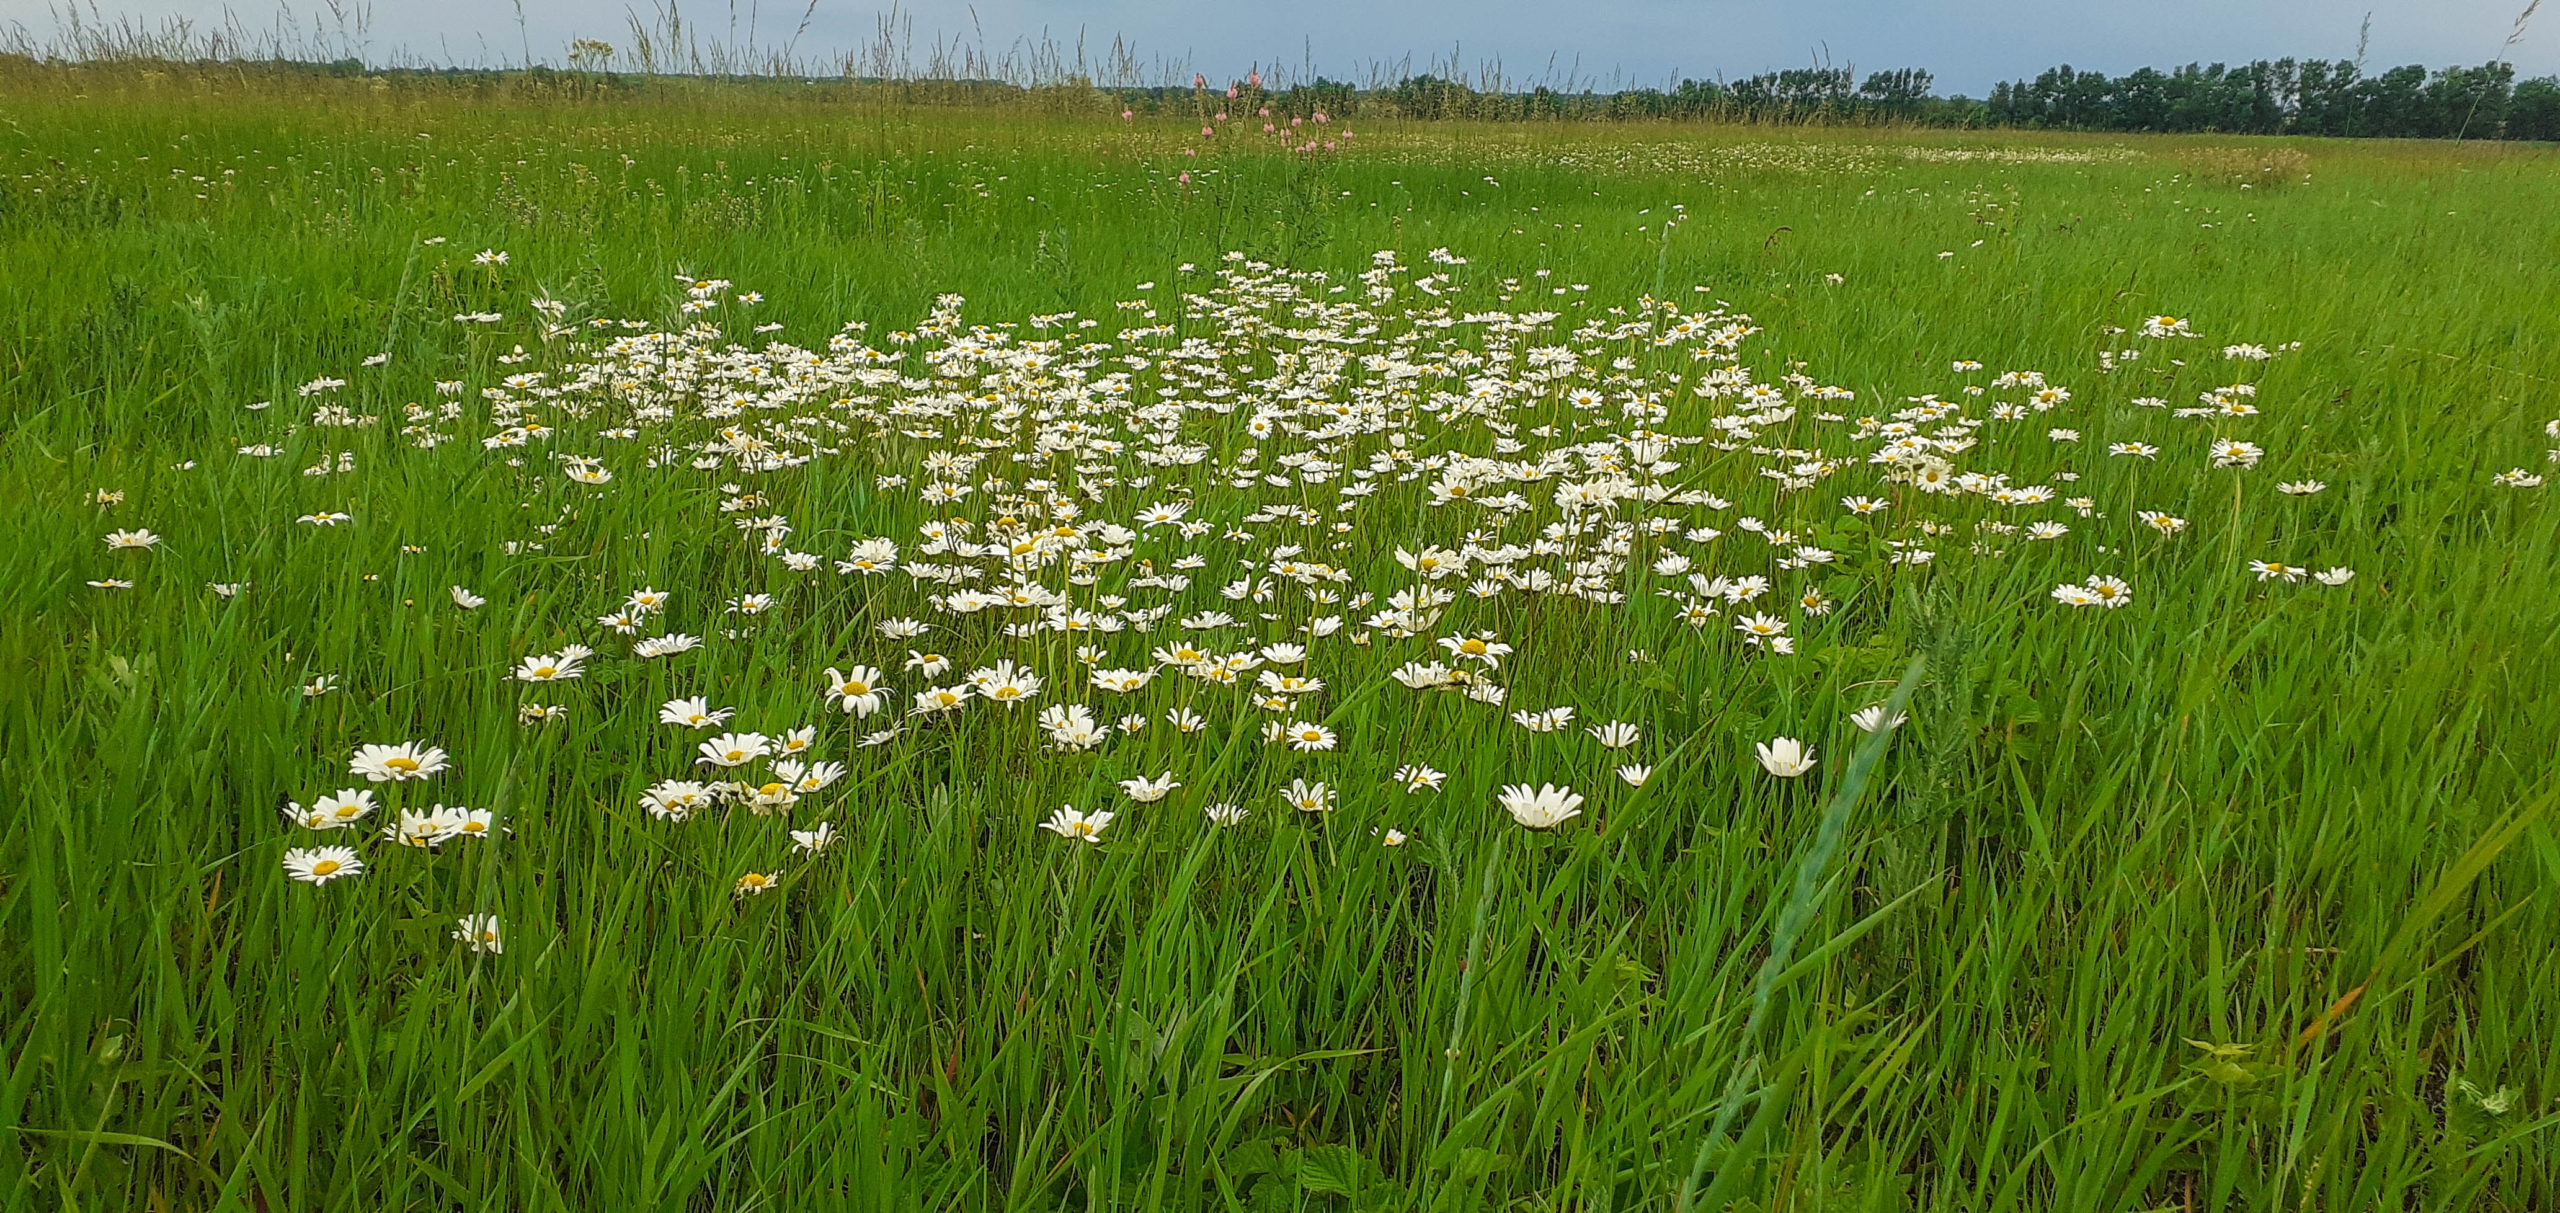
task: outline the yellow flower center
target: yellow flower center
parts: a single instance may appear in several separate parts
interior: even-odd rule
[[[316,876],[329,876],[339,871],[342,865],[338,861],[332,860],[322,860],[312,866],[311,871]]]
[[[385,760],[384,765],[388,769],[401,772],[415,772],[421,768],[421,763],[417,760],[405,757],[396,757]]]

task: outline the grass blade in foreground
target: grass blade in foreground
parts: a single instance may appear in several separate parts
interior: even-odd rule
[[[1755,977],[1750,1013],[1741,1036],[1744,1048],[1755,1044],[1782,975],[1786,973],[1797,940],[1819,906],[1822,878],[1846,831],[1848,820],[1899,725],[1889,724],[1871,731],[1857,748],[1813,839],[1798,866],[1788,902],[1774,928],[1769,953]],[[1674,1207],[1686,1213],[1715,1150],[1739,1111],[1745,1087],[1760,1067],[1763,1057],[1755,1050],[1734,1068]],[[1925,672],[1926,659],[1915,656],[1885,704],[1878,719],[1889,722],[1900,720]],[[1726,1177],[1739,1173],[1739,1167],[1728,1166],[1710,1196],[1730,1186]]]

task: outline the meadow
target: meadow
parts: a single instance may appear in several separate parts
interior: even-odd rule
[[[2560,531],[2541,477],[2560,468],[2560,148],[1747,126],[1340,122],[1246,112],[1139,118],[1069,89],[1003,108],[772,83],[272,79],[242,69],[0,69],[0,486],[6,493],[0,847],[0,1209],[2527,1210],[2560,1206],[2560,836]]]

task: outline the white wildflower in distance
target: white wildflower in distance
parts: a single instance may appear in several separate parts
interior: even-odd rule
[[[460,917],[451,937],[475,953],[502,954],[504,950],[499,920],[494,914],[473,914]]]
[[[669,701],[660,707],[659,722],[697,729],[715,727],[725,724],[735,710],[730,708],[711,709],[703,696]]]
[[[1759,762],[1770,774],[1783,778],[1796,778],[1808,773],[1817,762],[1811,747],[1796,739],[1782,736],[1757,745],[1756,750]]]
[[[1061,806],[1038,826],[1042,829],[1047,830],[1063,838],[1097,844],[1116,814],[1106,809],[1088,814],[1071,806]]]
[[[789,832],[793,851],[814,856],[823,852],[833,843],[837,835],[832,823],[820,822],[813,828],[806,830],[794,830]]]
[[[376,809],[374,793],[365,789],[343,788],[333,794],[321,796],[307,809],[298,802],[289,802],[285,815],[303,828],[326,831],[351,827]]]
[[[1533,790],[1525,784],[1505,786],[1498,795],[1498,802],[1519,825],[1535,830],[1547,830],[1579,815],[1584,798],[1567,787],[1542,785]]]
[[[1857,710],[1850,715],[1850,722],[1861,731],[1870,733],[1897,728],[1908,721],[1907,713],[1898,711],[1888,717],[1885,704],[1874,704]]]

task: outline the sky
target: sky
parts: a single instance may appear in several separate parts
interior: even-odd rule
[[[1801,0],[1292,0],[1286,3],[1181,3],[1159,0],[912,0],[896,9],[920,60],[934,36],[959,36],[1000,56],[1008,47],[1042,40],[1104,48],[1125,37],[1149,63],[1176,64],[1223,81],[1259,64],[1359,81],[1373,64],[1457,62],[1471,71],[1495,62],[1513,84],[1658,85],[1679,77],[1726,78],[1823,63],[1865,72],[1913,65],[1935,72],[1938,92],[1983,96],[1995,81],[2027,77],[2058,63],[2117,74],[2137,67],[2281,57],[2354,59],[2369,12],[2364,58],[2369,72],[2409,62],[2435,67],[2507,59],[2524,76],[2560,73],[2560,2],[2509,43],[2526,0]],[[664,0],[437,0],[373,5],[360,56],[369,60],[493,66],[562,59],[569,39],[586,36],[627,46],[631,11],[651,15]],[[684,17],[705,37],[775,46],[792,41],[809,0],[679,0]],[[888,6],[872,0],[819,0],[796,47],[807,60],[874,39]],[[256,29],[272,27],[276,11],[246,0],[77,0],[109,17],[220,23],[226,10]],[[41,43],[56,32],[60,0],[0,0],[0,25],[16,24]],[[286,0],[284,8],[309,19],[327,0]]]

